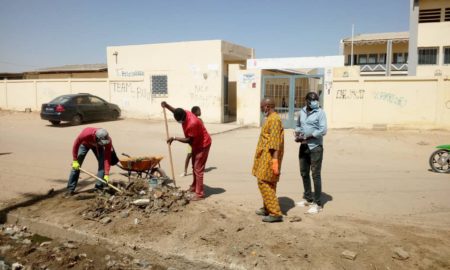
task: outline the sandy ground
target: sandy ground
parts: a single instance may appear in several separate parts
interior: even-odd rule
[[[128,230],[122,237],[122,241],[133,239],[141,241],[145,230],[145,240],[163,252],[180,254],[188,258],[222,262],[226,267],[252,269],[378,269],[450,269],[450,175],[429,172],[428,159],[435,145],[449,143],[448,131],[410,131],[330,130],[325,140],[325,153],[323,171],[324,211],[316,216],[306,216],[303,208],[295,207],[295,202],[301,198],[302,190],[297,158],[298,146],[292,139],[292,130],[286,130],[286,150],[278,192],[286,222],[278,224],[262,224],[253,211],[262,205],[255,181],[251,174],[252,160],[259,132],[256,128],[242,129],[221,133],[236,126],[207,124],[207,128],[213,133],[213,145],[207,165],[208,169],[205,181],[208,198],[204,201],[189,205],[185,211],[156,217],[136,228],[131,221],[119,219],[110,224],[112,231]],[[108,128],[117,151],[135,155],[168,154],[163,123],[140,120],[126,120],[98,123],[73,127],[69,126],[53,127],[40,120],[37,114],[1,112],[0,117],[0,193],[3,204],[29,198],[53,188],[57,190],[65,187],[71,164],[71,146],[76,135],[87,125]],[[33,213],[57,223],[68,222],[95,235],[98,225],[81,220],[79,213],[86,202],[75,200],[65,201],[59,196],[33,204]],[[186,149],[185,145],[173,144],[175,175],[182,173]],[[392,249],[399,246],[409,253],[410,258],[404,261],[392,259]],[[359,254],[354,261],[341,258],[340,253],[348,249]],[[89,154],[84,167],[95,172],[96,168],[94,156]],[[192,180],[190,176],[176,179],[179,186],[186,188]],[[181,129],[177,123],[170,123],[171,135],[181,135]],[[86,175],[80,182],[86,189],[94,186]],[[120,168],[114,167],[112,171],[114,179],[123,179]],[[170,174],[169,162],[166,158],[161,165]],[[294,216],[302,217],[302,222],[288,222]],[[19,209],[24,214],[28,211]]]

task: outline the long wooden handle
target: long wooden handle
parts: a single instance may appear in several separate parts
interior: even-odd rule
[[[100,181],[105,184],[107,184],[107,185],[120,193],[123,192],[114,186],[110,184],[103,179],[102,179],[95,175],[87,171],[80,167],[79,170]]]
[[[172,155],[171,148],[171,144],[168,144],[169,154],[171,168],[172,178],[174,182],[175,188],[176,186],[176,184],[174,171]],[[167,109],[163,108],[165,123],[166,135],[167,141],[169,138],[169,134],[167,118],[166,114],[166,110]]]

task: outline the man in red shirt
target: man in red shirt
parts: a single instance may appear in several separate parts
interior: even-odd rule
[[[98,161],[98,171],[97,176],[104,179],[107,183],[109,180],[109,176],[110,166],[117,163],[118,159],[112,148],[112,141],[107,131],[101,128],[97,128],[87,127],[81,132],[75,140],[73,145],[72,152],[73,159],[72,166],[67,188],[68,190],[66,194],[68,196],[73,195],[79,178],[80,171],[79,169],[83,162],[89,150],[92,150]],[[101,190],[105,184],[97,180],[94,188]]]
[[[212,143],[211,138],[203,124],[203,122],[199,119],[190,111],[179,108],[174,108],[164,101],[161,104],[162,108],[166,108],[172,112],[177,122],[182,124],[183,131],[185,136],[184,138],[178,137],[170,137],[167,141],[170,145],[173,141],[177,141],[190,144],[192,148],[193,183],[191,185],[189,190],[196,193],[196,196],[191,199],[194,200],[200,200],[204,198],[203,176],[204,174],[205,166],[208,156],[211,144]]]

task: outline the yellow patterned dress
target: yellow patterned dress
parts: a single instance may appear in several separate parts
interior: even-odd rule
[[[254,159],[254,163],[252,173],[256,178],[265,180],[267,181],[276,182],[279,180],[279,176],[274,175],[271,166],[271,162],[272,158],[269,149],[278,150],[278,157],[280,169],[281,172],[281,165],[284,152],[284,131],[281,119],[276,112],[272,112],[268,117],[262,128],[257,146],[255,155]]]
[[[272,169],[272,157],[269,149],[278,150],[279,170],[281,173],[281,167],[284,150],[284,131],[281,119],[276,112],[272,112],[268,117],[262,128],[256,150],[252,173],[258,180],[258,184],[263,200],[265,210],[271,215],[276,216],[282,216],[281,212],[276,194],[276,187],[279,179],[279,175],[274,175]]]

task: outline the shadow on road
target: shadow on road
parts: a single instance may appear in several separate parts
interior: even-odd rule
[[[295,207],[295,203],[294,200],[288,197],[279,197],[279,202],[281,210],[283,214],[283,215],[287,215],[287,212],[291,209]]]
[[[218,168],[214,166],[215,167],[211,167],[205,168],[204,172],[206,173],[212,171],[212,170],[216,170]]]
[[[323,208],[327,202],[328,204],[328,202],[333,200],[333,197],[330,195],[324,192],[322,192],[322,194],[321,199]]]
[[[220,194],[225,192],[226,190],[222,188],[218,188],[207,186],[209,185],[204,185],[204,188],[205,198],[210,197],[212,195]]]
[[[29,193],[22,193],[21,196],[25,197],[20,202],[12,204],[8,204],[5,208],[0,209],[0,224],[6,223],[7,215],[8,213],[14,210],[22,207],[26,207],[30,206],[39,202],[56,196],[66,191],[66,187],[57,190],[51,189],[45,194]],[[79,183],[77,187],[82,188],[92,183],[88,181],[83,182]],[[61,181],[60,179],[51,180],[57,182]],[[67,180],[64,181],[67,182]]]
[[[83,123],[79,125],[79,126],[95,124],[105,122],[109,122],[120,121],[124,119],[120,118],[116,120],[107,120],[89,121],[83,122]],[[48,127],[57,128],[62,128],[75,126],[68,122],[64,122],[66,123],[61,123],[56,125],[50,124],[45,125]]]

